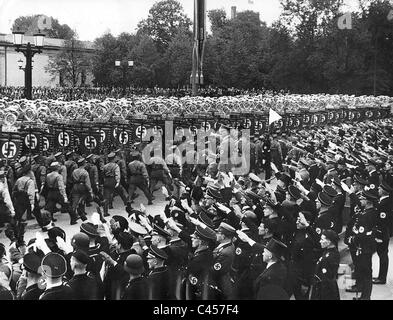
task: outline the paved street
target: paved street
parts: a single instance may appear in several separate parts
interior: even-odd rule
[[[393,242],[391,241],[389,249],[390,266],[388,276],[388,281],[386,285],[373,285],[372,298],[374,300],[393,300]],[[149,214],[154,215],[158,214],[160,210],[164,210],[165,204],[164,196],[161,194],[161,190],[157,190],[154,194],[156,198],[154,205],[148,206],[147,204],[147,200],[141,192],[140,195],[132,206],[139,209],[140,203],[143,203]],[[68,214],[56,213],[55,217],[57,220],[56,225],[64,229],[67,235],[68,239],[75,233],[79,231],[81,220],[78,220],[78,224],[71,226],[69,223],[69,218]],[[36,232],[42,232],[35,221],[29,221],[25,236],[26,243],[30,239],[34,237]],[[114,209],[110,210],[110,215],[121,215],[127,217],[127,214],[121,201],[120,197],[116,197],[114,204]],[[343,289],[344,275],[341,275],[338,280],[341,299],[346,300],[351,300],[356,295],[352,293],[348,293]],[[341,263],[344,264],[350,264],[351,260],[349,253],[345,249],[346,246],[341,242],[339,247],[343,257]],[[378,275],[379,260],[376,253],[373,257],[373,271],[374,277]],[[5,236],[3,231],[0,235],[0,242],[7,244],[9,244],[9,240]],[[88,217],[94,212],[95,208],[94,206],[87,209]]]

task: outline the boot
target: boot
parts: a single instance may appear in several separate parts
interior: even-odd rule
[[[132,205],[131,207],[132,201],[128,201],[130,202],[127,202],[126,207],[125,209],[128,214],[130,215],[132,210],[133,210]]]
[[[97,205],[96,209],[100,216],[100,220],[102,223],[106,223],[107,222],[103,215],[101,208],[98,206]]]
[[[132,197],[132,200],[134,200],[139,197],[139,194],[135,193],[134,193]]]
[[[110,216],[108,208],[109,206],[107,201],[106,200],[103,207],[104,211],[104,217],[106,217]]]
[[[28,212],[27,215],[26,220],[34,220],[35,219],[31,212]]]

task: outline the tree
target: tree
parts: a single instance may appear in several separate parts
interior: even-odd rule
[[[211,30],[213,35],[214,35],[218,32],[223,29],[228,22],[226,15],[226,13],[224,9],[216,9],[214,10],[209,10],[207,14],[211,24]]]
[[[136,37],[136,43],[131,52],[131,56],[134,60],[134,66],[131,75],[131,80],[134,85],[141,87],[153,87],[156,83],[156,77],[157,65],[160,60],[160,56],[157,50],[153,40],[148,36],[143,34]]]
[[[163,54],[168,47],[170,42],[175,36],[179,32],[189,31],[191,24],[191,20],[183,13],[183,8],[179,2],[175,0],[164,0],[154,4],[149,11],[149,15],[147,19],[141,21],[138,25],[140,32],[147,34],[155,41],[158,51]]]
[[[116,55],[117,40],[112,34],[108,33],[98,38],[94,42],[95,50],[95,54],[93,58],[94,63],[93,72],[95,80],[94,81],[96,85],[101,86],[109,86],[113,85],[111,76],[114,70],[114,61],[118,59]]]
[[[261,64],[263,53],[266,48],[268,30],[265,24],[261,23],[259,18],[259,14],[251,11],[239,12],[235,19],[227,21],[225,15],[209,14],[209,18],[221,17],[218,21],[224,21],[224,23],[215,23],[215,30],[213,36],[209,39],[208,43],[210,47],[206,56],[206,68],[209,74],[208,76],[212,84],[220,86],[245,88],[262,87],[264,80],[263,69]]]
[[[85,50],[83,42],[73,39],[64,41],[64,46],[60,52],[54,56],[50,57],[48,65],[45,69],[55,78],[60,75],[61,85],[75,87],[85,85],[84,81],[87,73],[91,67],[90,56],[83,50]]]
[[[47,37],[51,38],[55,38],[67,40],[70,40],[76,37],[76,32],[71,29],[67,24],[60,24],[58,20],[50,16],[51,22],[51,29],[45,29],[39,31],[44,32]],[[13,23],[12,30],[19,30],[24,31],[26,35],[30,36],[37,32],[39,28],[38,23],[39,17],[44,15],[38,14],[35,15],[18,17]]]
[[[192,55],[193,43],[192,38],[190,34],[182,33],[178,33],[174,39],[169,43],[169,46],[165,54],[165,58],[168,68],[168,82],[171,87],[180,87],[188,84],[190,80],[191,69],[192,65]]]

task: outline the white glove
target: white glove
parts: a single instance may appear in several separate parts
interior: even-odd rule
[[[38,249],[42,251],[45,255],[51,252],[51,251],[47,245],[42,235],[38,232],[37,231],[35,235],[36,239],[35,244],[36,249]]]
[[[169,197],[169,194],[167,188],[164,186],[162,186],[162,192],[165,197]]]
[[[236,229],[237,236],[241,241],[245,242],[249,242],[249,240],[251,240],[243,231],[237,230]]]
[[[341,187],[346,193],[350,193],[350,190],[347,184],[343,182],[341,182]]]
[[[63,251],[67,254],[71,253],[73,251],[73,247],[69,244],[64,241],[65,240],[58,236],[57,235],[56,240],[57,246]]]
[[[146,213],[146,208],[141,202],[140,207],[140,211],[144,213]]]
[[[275,173],[279,172],[279,171],[276,166],[272,161],[271,164],[271,168]]]
[[[231,212],[231,209],[230,209],[222,204],[220,203],[216,203],[216,206],[221,210],[227,213]]]
[[[315,182],[322,187],[324,187],[325,184],[320,180],[318,178],[314,180],[316,181]]]
[[[94,212],[91,217],[91,219],[90,219],[93,224],[95,225],[99,225],[101,224],[100,215],[96,212]]]
[[[207,227],[204,225],[206,224],[204,224],[200,221],[199,220],[192,217],[190,217],[190,222],[197,226],[201,226],[203,228]]]
[[[181,204],[184,209],[187,209],[189,207],[188,202],[188,200],[186,199],[181,199]]]

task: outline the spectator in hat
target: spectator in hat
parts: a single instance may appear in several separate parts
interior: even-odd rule
[[[99,293],[99,287],[95,276],[87,272],[87,267],[90,262],[90,258],[86,252],[82,250],[78,249],[72,253],[70,262],[71,268],[74,274],[72,278],[67,282],[68,286],[70,286],[74,293],[74,300],[98,300],[100,296]]]
[[[9,277],[6,272],[7,272],[7,270],[4,265],[0,265],[0,300],[14,300],[14,295],[10,287],[9,282]]]
[[[331,159],[328,159],[326,162],[326,167],[327,171],[324,177],[323,178],[323,183],[328,184],[330,184],[333,179],[338,178],[339,178],[338,173],[336,169],[336,164],[335,160]]]
[[[129,281],[127,285],[123,295],[121,299],[124,300],[148,300],[149,297],[148,282],[146,278],[143,275],[145,271],[144,265],[142,257],[136,254],[130,254],[125,261],[124,266],[125,271],[129,274]]]
[[[108,268],[106,276],[104,280],[105,288],[105,295],[106,299],[111,300],[119,300],[123,294],[128,281],[128,275],[124,268],[124,264],[129,254],[137,253],[132,248],[134,242],[134,238],[130,233],[126,232],[120,232],[117,237],[116,251],[111,256],[107,253],[103,251],[99,253],[105,261]]]
[[[388,254],[389,242],[390,238],[393,234],[393,219],[392,200],[392,196],[393,188],[386,183],[386,181],[382,181],[378,189],[379,200],[378,213],[376,219],[376,230],[377,252],[379,259],[379,273],[377,278],[373,278],[373,284],[385,284],[387,276],[389,263],[389,258]]]
[[[191,218],[191,220],[196,226],[195,231],[191,236],[177,226],[173,220],[168,220],[168,226],[178,232],[181,239],[186,243],[190,243],[192,248],[192,257],[188,260],[185,277],[186,281],[186,288],[185,290],[186,300],[206,300],[213,296],[214,292],[213,293],[209,287],[211,283],[209,276],[213,261],[213,255],[211,247],[216,243],[216,233],[197,219]]]
[[[259,300],[264,293],[268,285],[274,285],[283,289],[284,289],[286,285],[287,275],[287,269],[282,261],[283,261],[284,257],[286,254],[287,246],[283,243],[273,238],[272,238],[264,248],[263,253],[263,261],[267,264],[265,269],[257,278],[254,283],[254,287],[255,299]]]
[[[103,295],[104,286],[102,273],[105,266],[104,261],[99,253],[102,251],[108,253],[110,252],[109,244],[109,240],[106,235],[102,235],[97,229],[97,226],[91,223],[86,223],[86,222],[81,225],[80,229],[80,233],[75,234],[71,242],[74,248],[74,250],[79,249],[83,250],[87,253],[90,258],[90,261],[87,267],[87,271],[93,275],[96,279],[99,285],[100,293]]]
[[[332,199],[328,194],[323,191],[318,193],[318,198],[316,202],[317,203],[318,215],[315,220],[313,224],[313,227],[319,236],[321,235],[322,230],[327,229],[334,229],[335,225],[334,220],[335,222],[335,220],[330,209],[331,205],[332,207]]]
[[[230,277],[230,272],[232,264],[234,259],[235,253],[235,248],[233,244],[233,239],[236,234],[236,230],[230,225],[222,221],[219,226],[216,230],[217,240],[218,245],[213,251],[213,259],[212,278],[215,282],[219,290],[219,293],[216,298],[217,299],[227,300],[231,297],[233,286]]]
[[[320,244],[323,251],[321,258],[317,261],[314,276],[312,293],[310,299],[313,300],[340,300],[339,290],[337,283],[337,275],[340,259],[340,255],[337,248],[339,238],[336,232],[332,230],[324,230],[321,235]]]
[[[42,273],[46,282],[46,287],[44,293],[40,296],[39,300],[73,300],[74,296],[73,290],[67,285],[63,283],[63,277],[67,271],[67,262],[65,258],[61,255],[57,253],[51,252],[42,258],[41,267]]]
[[[314,255],[314,248],[318,245],[316,237],[314,237],[314,231],[309,226],[311,223],[313,217],[311,212],[304,211],[299,213],[296,224],[297,229],[289,248],[289,262],[288,266],[289,280],[289,287],[293,293],[296,300],[306,300],[308,299],[307,295],[310,289],[312,277],[315,268]]]
[[[162,248],[167,246],[167,241],[170,239],[171,235],[157,224],[153,224],[153,229],[151,233],[152,238],[151,239],[151,244],[158,247],[158,248]]]
[[[374,161],[376,160],[370,159],[368,165],[367,164],[367,169],[368,177],[367,175],[368,184],[370,185],[374,185],[377,187],[379,186],[380,182],[380,176],[377,170],[376,166],[378,165],[377,162]]]
[[[23,265],[24,271],[21,277],[26,279],[26,285],[25,289],[21,295],[20,300],[38,300],[44,291],[44,286],[40,280],[42,276],[41,265],[42,257],[36,253],[31,252],[26,254],[23,258]]]
[[[151,245],[148,252],[147,256],[147,260],[149,267],[150,272],[147,279],[149,288],[148,295],[149,300],[170,300],[174,298],[174,292],[172,291],[173,287],[170,285],[170,274],[165,262],[168,260],[168,256],[165,251],[161,249],[154,245]]]
[[[376,226],[375,223],[378,212],[376,208],[378,200],[378,194],[376,189],[369,189],[368,187],[360,194],[361,209],[358,210],[352,217],[346,228],[345,243],[348,244],[355,267],[356,291],[361,291],[362,293],[360,300],[370,300],[372,289],[372,256],[376,249],[375,233],[374,231]]]

